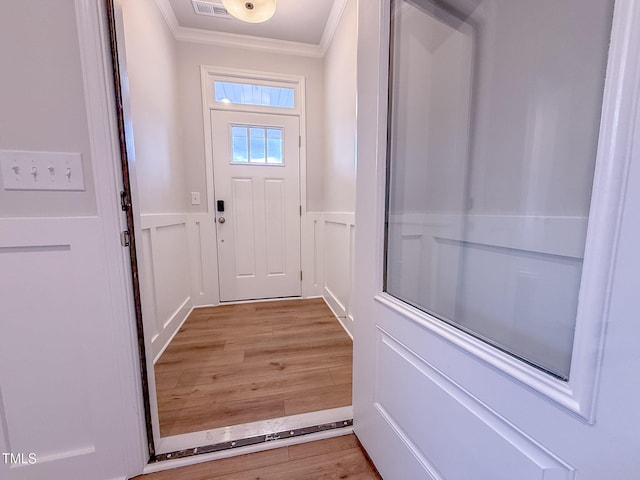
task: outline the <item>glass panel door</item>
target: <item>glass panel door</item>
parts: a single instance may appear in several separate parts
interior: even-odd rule
[[[490,0],[397,0],[393,2],[389,139],[385,290],[392,295],[564,380],[569,374],[600,119],[607,54],[614,0]]]

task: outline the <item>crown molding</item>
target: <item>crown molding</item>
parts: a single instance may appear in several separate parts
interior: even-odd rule
[[[176,41],[255,50],[273,53],[320,58],[324,56],[334,36],[348,0],[334,0],[321,40],[319,44],[312,44],[221,32],[184,27],[180,25],[170,4],[169,0],[156,0],[157,5]]]
[[[175,35],[177,41],[247,49],[283,54],[312,57],[322,57],[323,53],[319,45],[310,44],[244,35],[190,28],[179,26]]]
[[[349,0],[334,0],[333,5],[331,10],[319,45],[321,52],[321,57],[325,55],[331,43],[336,32],[346,6]]]
[[[181,28],[173,10],[170,4],[169,0],[156,0],[156,3],[170,30],[175,39],[179,28]]]

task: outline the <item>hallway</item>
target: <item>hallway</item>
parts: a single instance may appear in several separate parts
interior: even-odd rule
[[[155,366],[161,436],[169,436],[351,405],[352,342],[322,299],[308,299],[247,303],[195,309]]]

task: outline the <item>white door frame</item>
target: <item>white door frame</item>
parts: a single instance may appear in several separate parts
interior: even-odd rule
[[[227,206],[222,213],[216,210],[213,214],[219,220],[215,228],[220,240],[217,245],[221,302],[251,301],[256,299],[301,298],[301,240],[299,140],[299,117],[295,115],[279,115],[238,111],[211,110],[211,116],[214,157],[214,185],[217,201],[224,200]],[[258,127],[266,133],[266,129],[274,128],[281,132],[281,164],[259,163],[239,163],[231,160],[235,147],[231,138],[231,127],[237,125]],[[277,275],[270,269],[275,251],[271,249],[275,233],[279,239],[275,242],[282,247],[281,270]],[[269,208],[269,191],[268,184],[277,180],[281,189],[281,200]],[[242,224],[247,222],[248,217],[242,217],[238,206],[246,201],[251,202],[251,232],[242,230]],[[253,257],[253,275],[240,274],[238,270],[242,257]],[[270,211],[281,209],[281,224],[277,219],[278,215],[270,218]],[[241,192],[248,187],[251,193],[245,192],[250,197],[243,197]],[[237,182],[241,179],[251,178],[250,186],[245,182]],[[253,149],[249,148],[246,155],[253,156]],[[269,150],[265,144],[265,157]],[[244,268],[252,268],[245,264]]]
[[[226,68],[201,64],[201,83],[204,136],[207,207],[207,212],[212,222],[215,222],[215,196],[212,139],[211,128],[211,111],[213,110],[276,114],[299,117],[300,130],[299,171],[300,203],[302,207],[301,224],[301,267],[306,264],[305,257],[312,255],[311,246],[305,244],[303,231],[307,213],[307,171],[306,138],[305,76],[258,71]],[[213,94],[213,82],[216,78],[246,82],[256,81],[260,83],[291,87],[295,89],[295,104],[293,109],[285,108],[217,103]],[[218,269],[218,258],[215,254],[213,269],[216,273],[213,283],[213,304],[218,305],[220,301]],[[306,283],[303,279],[302,286],[302,298],[310,296],[310,287],[304,287]],[[214,239],[217,245],[217,233],[214,228]]]

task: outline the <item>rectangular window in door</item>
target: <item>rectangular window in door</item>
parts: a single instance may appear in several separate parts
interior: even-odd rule
[[[388,293],[563,380],[569,376],[596,153],[609,38],[613,12],[613,0],[519,1],[435,2],[424,0],[394,0],[391,53],[385,289]]]

